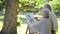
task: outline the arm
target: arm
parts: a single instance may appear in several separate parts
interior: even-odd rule
[[[41,20],[37,23],[30,23],[31,25],[29,26],[35,30],[36,31],[32,31],[35,32],[39,31],[40,27],[41,29],[42,23],[45,21]]]

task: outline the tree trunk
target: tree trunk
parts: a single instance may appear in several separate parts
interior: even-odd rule
[[[1,33],[2,34],[17,34],[17,10],[18,6],[17,1],[19,0],[6,0],[6,10],[4,18],[4,22],[3,27]]]

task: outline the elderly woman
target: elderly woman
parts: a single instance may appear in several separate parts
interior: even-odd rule
[[[54,12],[52,12],[52,9],[50,5],[49,4],[45,4],[44,7],[44,9],[46,9],[50,10],[49,16],[50,14],[50,18],[52,22],[53,27],[51,28],[54,30],[52,30],[52,34],[54,34],[53,32],[56,32],[54,33],[56,34],[56,33],[58,29],[58,27],[57,18]]]
[[[40,34],[51,34],[52,24],[52,23],[49,18],[49,10],[45,9],[42,9],[42,13],[43,19],[41,20],[37,23],[29,23],[32,25],[30,27],[35,29],[34,33],[35,32],[38,32]],[[32,19],[29,20],[32,22]],[[32,31],[31,33],[33,33]]]

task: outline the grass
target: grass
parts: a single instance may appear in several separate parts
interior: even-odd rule
[[[27,25],[27,23],[25,17],[26,16],[20,15],[17,16],[21,19],[22,23],[21,27],[18,26],[17,29],[17,34],[25,34],[26,29]],[[0,17],[0,31],[1,31],[3,24],[3,18],[5,17],[1,16]],[[60,18],[57,18],[58,22],[58,28],[59,26],[57,33],[58,34],[60,34]]]

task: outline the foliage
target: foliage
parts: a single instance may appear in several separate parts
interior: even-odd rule
[[[0,0],[0,11],[2,11],[2,9],[6,6],[4,5],[5,1],[6,0]]]
[[[40,7],[42,7],[44,2],[44,0],[16,0],[18,1],[18,5],[19,5],[18,11],[21,11],[26,12],[26,10],[31,10],[36,12],[39,11]],[[1,6],[0,10],[2,10],[4,8],[5,10],[5,0],[1,0],[3,1],[0,0],[2,2],[1,4],[0,2],[0,8]],[[4,9],[3,11],[5,11]]]
[[[21,11],[26,12],[26,10],[31,10],[37,12],[39,12],[44,3],[44,1],[47,1],[45,0],[18,0],[18,4],[19,6],[18,11]],[[49,0],[50,2],[49,3],[51,4],[53,9],[56,14],[59,14],[60,12],[60,0]],[[5,4],[5,0],[0,0],[0,11],[5,7],[4,2]]]
[[[49,3],[51,4],[54,11],[57,15],[60,15],[60,0],[54,0]]]
[[[39,11],[40,7],[43,5],[44,1],[45,0],[19,0],[19,5],[18,3],[19,7],[19,11],[23,11],[30,10],[35,11]]]

